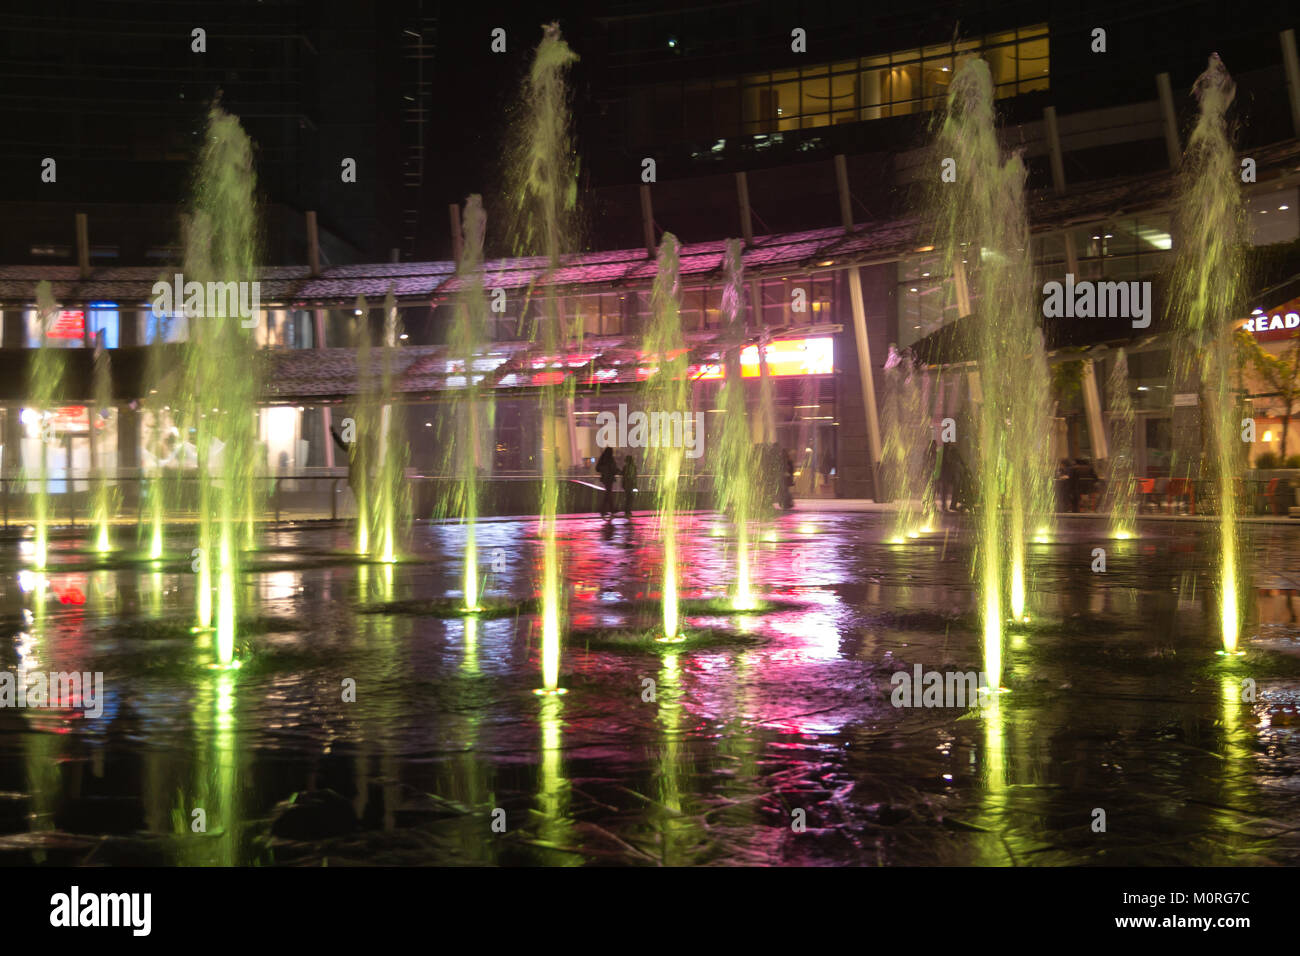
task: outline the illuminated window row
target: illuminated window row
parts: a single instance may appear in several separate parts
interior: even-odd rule
[[[698,140],[822,127],[909,114],[934,109],[942,105],[951,78],[962,57],[975,54],[989,61],[997,98],[1049,89],[1050,67],[1048,27],[1041,24],[977,38],[788,70],[771,71],[721,79],[645,87],[633,92],[634,137],[643,141],[666,135]]]

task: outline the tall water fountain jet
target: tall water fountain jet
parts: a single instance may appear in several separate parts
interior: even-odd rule
[[[37,312],[40,341],[29,366],[26,393],[29,397],[30,419],[35,426],[39,439],[39,451],[35,464],[34,535],[32,561],[35,570],[45,570],[48,558],[49,500],[49,445],[53,437],[53,414],[54,396],[59,391],[64,371],[63,355],[49,344],[48,337],[58,312],[50,283],[42,279],[36,287]],[[25,470],[31,487],[32,470],[29,465]]]
[[[725,331],[724,382],[718,399],[723,415],[719,454],[715,463],[716,484],[715,493],[719,509],[730,516],[736,534],[736,567],[731,599],[735,610],[751,610],[755,605],[750,564],[753,531],[759,500],[755,480],[758,470],[742,372],[741,354],[745,346],[743,255],[741,241],[733,239],[727,242],[724,264],[721,316]]]
[[[1048,379],[1037,315],[1024,194],[1026,172],[1019,155],[1001,160],[996,135],[991,74],[987,62],[969,57],[958,68],[948,91],[947,108],[934,143],[937,157],[954,160],[956,181],[936,183],[933,204],[937,220],[936,245],[943,251],[945,267],[954,278],[959,310],[978,368],[977,440],[973,443],[979,512],[975,570],[980,589],[985,671],[993,689],[1001,680],[1003,627],[1007,609],[1016,620],[1025,616],[1027,589],[1026,545],[1032,513],[1050,480],[1048,455],[1025,446],[1048,446],[1051,432],[1045,411]]]
[[[369,555],[371,546],[371,488],[372,452],[377,419],[368,305],[364,296],[357,296],[354,312],[356,317],[353,328],[353,345],[357,358],[358,395],[353,416],[353,432],[347,445],[351,483],[356,509],[355,551],[359,555]]]
[[[95,345],[92,376],[94,402],[88,410],[88,419],[93,475],[92,519],[95,530],[95,550],[102,554],[111,550],[111,520],[116,511],[115,491],[106,462],[108,449],[102,437],[107,425],[107,417],[112,407],[110,353],[104,346],[102,338],[97,336]]]
[[[923,370],[916,365],[910,352],[899,350],[891,344],[884,368],[886,403],[883,418],[882,466],[888,471],[894,497],[898,503],[889,542],[897,544],[933,528],[934,519],[934,467],[927,468],[927,455],[931,434]]]
[[[216,654],[218,665],[232,665],[237,618],[242,543],[239,529],[249,523],[249,508],[257,496],[255,464],[257,454],[255,404],[258,382],[254,337],[226,297],[210,295],[203,309],[186,300],[189,328],[185,381],[188,422],[196,437],[199,493],[199,561],[198,627],[213,627],[212,568],[216,575]],[[214,104],[209,113],[208,130],[196,180],[193,214],[189,220],[184,269],[187,282],[250,283],[256,280],[258,253],[252,144],[236,119]]]
[[[1050,369],[1047,361],[1045,337],[1035,318],[1031,318],[1027,359],[1017,380],[1019,388],[1014,394],[1015,402],[1012,406],[1013,422],[1023,440],[1016,445],[1019,455],[1019,473],[1026,503],[1025,518],[1033,523],[1033,540],[1044,543],[1049,540],[1054,528],[1056,507],[1055,471],[1057,463],[1054,446],[1056,403],[1052,394]],[[1027,243],[1024,267],[1030,269]],[[1039,309],[1031,294],[1032,309]]]
[[[1200,392],[1204,443],[1202,464],[1218,502],[1220,562],[1220,620],[1224,653],[1236,653],[1241,627],[1241,530],[1235,486],[1242,464],[1242,446],[1238,438],[1239,410],[1230,381],[1233,362],[1232,320],[1241,309],[1242,275],[1245,228],[1238,161],[1234,152],[1226,112],[1235,95],[1235,86],[1217,53],[1192,88],[1200,109],[1183,158],[1175,232],[1177,247],[1169,307],[1175,323],[1172,375],[1176,393]],[[1180,450],[1176,434],[1175,456],[1183,449],[1189,460],[1173,462],[1174,472],[1195,478],[1194,450],[1187,441]]]
[[[447,502],[441,507],[444,513],[459,520],[465,526],[465,545],[463,565],[463,588],[465,609],[478,610],[481,589],[478,570],[476,537],[479,508],[479,483],[484,472],[483,437],[493,432],[493,410],[492,397],[476,368],[488,341],[488,307],[483,270],[483,248],[486,221],[481,196],[471,195],[465,204],[462,232],[464,238],[450,343],[452,369],[463,372],[463,386],[454,391],[448,420],[450,433],[443,442],[446,458],[446,471],[454,476]]]
[[[406,493],[405,470],[410,447],[405,438],[403,407],[395,400],[397,347],[402,333],[399,314],[391,288],[385,297],[383,343],[376,441],[377,454],[374,492],[375,506],[373,525],[379,559],[386,563],[393,563],[397,557],[398,543],[409,517]]]
[[[153,326],[153,342],[148,348],[147,379],[151,384],[150,393],[144,404],[148,414],[150,455],[146,456],[144,470],[147,481],[146,489],[149,518],[147,554],[149,561],[160,561],[164,553],[166,502],[166,479],[163,464],[169,426],[165,414],[171,410],[163,390],[167,375],[165,351],[171,317],[149,313]],[[178,448],[177,455],[184,449]]]
[[[679,640],[678,552],[677,525],[680,480],[685,452],[685,430],[694,424],[689,408],[690,384],[687,376],[688,352],[681,328],[678,242],[671,233],[665,233],[659,245],[656,275],[652,286],[650,322],[643,339],[642,352],[654,368],[645,385],[646,405],[651,431],[648,454],[651,469],[657,476],[658,527],[663,549],[663,641]],[[674,435],[671,428],[656,429],[656,422],[671,422],[674,418],[682,420],[683,435]]]
[[[533,379],[539,386],[538,414],[542,424],[540,522],[542,545],[542,693],[555,693],[558,688],[563,595],[557,532],[559,484],[556,422],[565,407],[564,399],[572,394],[573,381],[560,357],[572,338],[555,286],[549,281],[559,267],[576,202],[576,174],[570,132],[570,115],[566,77],[569,68],[578,58],[562,39],[557,22],[545,26],[523,93],[523,115],[512,173],[516,218],[517,253],[544,255],[548,263],[541,317],[535,320],[532,339],[540,345],[548,363],[558,364],[559,372],[548,370]]]
[[[1109,446],[1111,458],[1106,479],[1103,507],[1109,516],[1110,537],[1120,539],[1129,539],[1135,535],[1138,500],[1133,461],[1133,449],[1135,414],[1130,395],[1127,357],[1124,349],[1118,349],[1106,382],[1107,403],[1111,416],[1112,427]]]

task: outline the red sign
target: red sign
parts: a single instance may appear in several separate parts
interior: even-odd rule
[[[61,310],[49,327],[46,338],[84,340],[85,332],[85,320],[84,311],[78,310]]]
[[[1258,341],[1273,341],[1286,340],[1300,333],[1300,297],[1259,314],[1253,314],[1247,320],[1244,327],[1246,331],[1253,333]]]

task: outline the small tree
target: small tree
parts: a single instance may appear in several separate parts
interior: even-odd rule
[[[1300,400],[1300,333],[1293,334],[1288,348],[1276,356],[1263,349],[1255,339],[1247,333],[1239,332],[1239,341],[1264,384],[1276,394],[1282,403],[1281,425],[1281,459],[1286,460],[1289,425],[1296,405]]]
[[[1083,360],[1070,360],[1056,363],[1051,366],[1051,394],[1056,404],[1056,416],[1066,419],[1068,453],[1072,460],[1079,455],[1079,436],[1077,408],[1082,396]]]

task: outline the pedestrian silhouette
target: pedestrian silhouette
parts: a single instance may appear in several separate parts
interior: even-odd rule
[[[615,509],[613,491],[614,482],[619,472],[617,462],[612,447],[606,446],[597,462],[595,470],[600,477],[604,490],[601,506],[601,516],[612,518]]]
[[[627,519],[631,518],[634,505],[634,500],[638,475],[635,463],[631,454],[625,457],[621,481],[624,495],[625,515]]]

